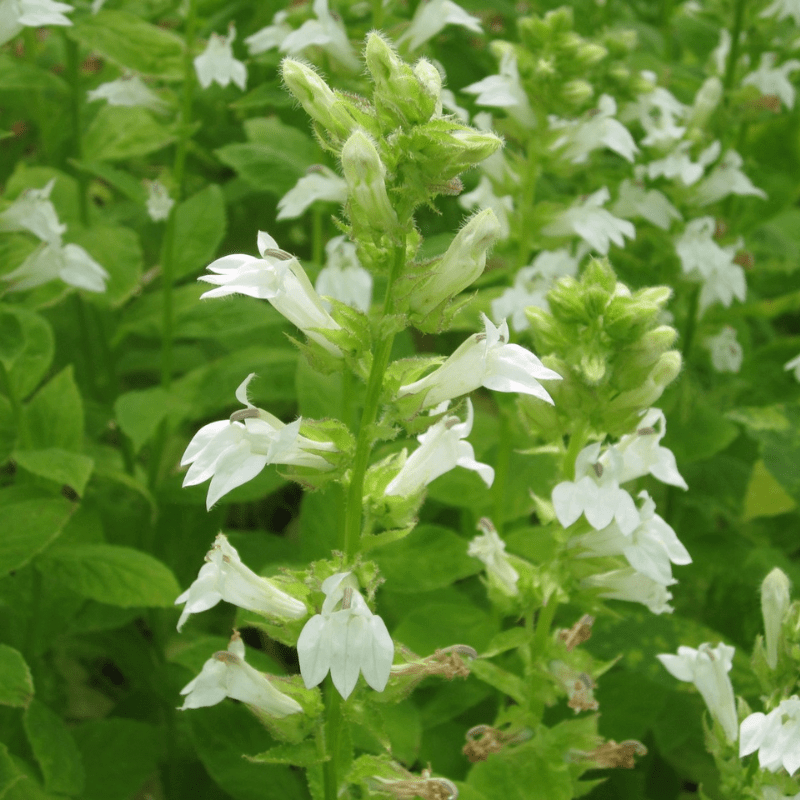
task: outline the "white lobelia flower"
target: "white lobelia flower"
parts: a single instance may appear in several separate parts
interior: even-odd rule
[[[176,599],[175,604],[185,604],[177,625],[179,632],[190,615],[210,609],[222,600],[266,617],[280,617],[292,619],[299,619],[307,615],[307,610],[304,603],[281,590],[270,581],[258,575],[243,564],[236,549],[230,544],[226,536],[220,533],[216,537],[213,547],[206,555],[205,564],[200,570],[197,578],[188,589]]]
[[[627,160],[633,162],[638,149],[628,129],[613,116],[617,113],[616,101],[610,96],[603,94],[599,99],[597,108],[580,120],[565,120],[554,117],[549,117],[549,126],[551,130],[560,130],[564,131],[549,148],[553,150],[561,150],[561,155],[573,164],[585,163],[592,151],[605,147],[620,155]]]
[[[604,529],[577,536],[570,540],[570,545],[581,547],[584,551],[579,557],[595,557],[623,555],[636,572],[664,586],[668,586],[674,583],[670,564],[683,565],[691,563],[692,558],[673,530],[655,511],[655,503],[644,490],[638,496],[644,501],[639,511],[640,523],[630,534],[625,535],[614,521]]]
[[[51,0],[0,0],[0,45],[4,44],[22,31],[23,27],[32,27],[36,28],[50,25],[65,26],[72,26],[72,21],[64,15],[75,10],[72,5]]]
[[[506,544],[500,537],[490,520],[482,517],[477,526],[481,534],[470,541],[467,553],[484,563],[490,582],[496,585],[507,595],[514,596],[519,594],[517,583],[519,579],[519,575],[510,562],[505,552]]]
[[[669,153],[664,158],[653,161],[646,165],[647,175],[651,180],[660,177],[664,177],[671,180],[679,179],[684,186],[690,186],[697,182],[703,175],[706,167],[712,163],[719,157],[721,150],[721,143],[717,140],[699,154],[697,162],[692,161],[689,151],[693,144],[689,141],[682,141]]]
[[[310,168],[304,176],[299,179],[295,186],[279,200],[277,220],[298,218],[314,203],[318,201],[332,202],[342,205],[347,198],[347,182],[328,167],[317,165]]]
[[[407,29],[398,40],[398,45],[407,41],[410,51],[417,50],[420,46],[437,34],[447,25],[458,25],[479,34],[483,33],[479,19],[465,11],[462,7],[451,0],[427,0],[418,5],[410,24]]]
[[[236,36],[235,26],[231,23],[228,34],[224,37],[213,32],[204,52],[194,59],[194,64],[199,83],[205,90],[214,82],[225,88],[232,81],[242,90],[246,88],[247,72],[245,65],[233,56],[232,44]]]
[[[513,118],[525,127],[533,127],[535,123],[535,116],[519,76],[516,56],[511,45],[506,45],[502,50],[500,59],[499,74],[487,77],[464,88],[464,92],[477,95],[475,102],[478,106],[503,108]]]
[[[782,767],[792,776],[800,767],[800,699],[796,694],[789,698],[782,700],[778,706],[766,715],[760,712],[753,713],[743,720],[740,727],[740,758],[758,750],[759,766],[771,772],[778,772]]]
[[[685,489],[689,489],[678,470],[674,454],[660,443],[666,433],[666,417],[659,408],[652,408],[643,414],[642,419],[635,433],[625,435],[608,450],[617,454],[621,460],[618,466],[618,482],[625,483],[648,474],[662,482]]]
[[[795,379],[800,383],[800,355],[799,355],[787,362],[784,366],[784,371],[793,371]]]
[[[1,277],[5,280],[12,282],[11,291],[18,291],[38,286],[57,278],[74,287],[98,293],[104,292],[109,275],[103,267],[92,258],[86,250],[75,244],[62,245],[58,244],[42,244],[16,269]]]
[[[136,75],[129,74],[110,82],[103,83],[86,94],[89,102],[97,100],[105,100],[109,105],[129,107],[145,107],[156,112],[165,112],[169,105],[154,92]]]
[[[202,276],[198,279],[219,286],[203,294],[202,298],[223,296],[235,293],[269,301],[280,313],[312,339],[324,347],[334,355],[341,355],[340,350],[314,329],[318,328],[336,330],[341,328],[328,313],[296,257],[280,249],[274,239],[265,232],[259,232],[257,239],[260,258],[242,254],[229,255],[216,260],[207,267],[214,274]]]
[[[61,237],[67,231],[67,226],[59,221],[55,208],[49,198],[56,181],[55,177],[40,189],[30,189],[24,192],[7,208],[0,215],[0,231],[28,231],[53,247],[61,246]]]
[[[619,247],[624,247],[626,237],[631,239],[635,238],[635,228],[631,222],[616,217],[602,207],[610,198],[608,187],[602,187],[600,190],[578,201],[569,208],[560,213],[556,218],[542,229],[543,235],[559,237],[578,234],[593,250],[607,256],[612,242]]]
[[[267,464],[284,464],[324,470],[330,469],[330,465],[320,453],[334,451],[336,446],[329,442],[316,442],[299,434],[301,419],[287,425],[267,412],[251,405],[247,397],[247,387],[255,373],[248,376],[236,390],[236,397],[246,408],[234,413],[230,419],[207,424],[196,433],[183,455],[181,465],[191,465],[183,481],[183,486],[197,485],[211,478],[207,498],[207,508],[211,508],[222,496],[258,475]]]
[[[620,184],[618,198],[611,210],[615,215],[625,218],[641,217],[664,230],[669,230],[674,220],[682,220],[682,215],[669,201],[663,193],[654,189],[648,190],[639,182],[634,182],[625,178]]]
[[[775,0],[761,11],[759,16],[763,18],[772,17],[779,21],[789,17],[793,18],[796,25],[800,27],[800,0]]]
[[[394,645],[381,617],[372,613],[358,590],[352,572],[333,574],[322,583],[322,590],[326,596],[320,613],[312,617],[303,628],[297,643],[297,648],[301,673],[306,687],[311,688],[319,684],[330,671],[334,686],[345,700],[351,694],[361,673],[370,687],[380,692],[384,690],[390,674],[394,653]]]
[[[343,235],[330,239],[326,244],[326,265],[320,272],[317,278],[315,288],[320,295],[330,297],[367,314],[371,305],[373,281],[371,273],[363,268],[357,256],[356,246]]]
[[[551,497],[556,516],[563,527],[567,528],[584,515],[595,530],[603,530],[614,520],[624,534],[629,535],[640,523],[640,516],[630,494],[619,487],[622,464],[621,456],[610,449],[601,461],[599,457],[601,446],[599,442],[587,446],[577,456],[575,466],[575,481],[562,481],[553,489]]]
[[[181,710],[205,707],[215,705],[227,697],[243,702],[258,716],[282,718],[291,714],[303,712],[300,704],[274,687],[267,676],[245,662],[245,647],[238,632],[234,632],[227,649],[216,653],[204,665],[200,674],[181,690],[181,695],[187,695]]]
[[[767,193],[755,186],[741,170],[743,163],[741,156],[733,150],[727,152],[713,170],[694,187],[690,195],[693,202],[699,206],[709,205],[732,194],[743,196],[749,195],[767,199]]]
[[[244,40],[250,55],[253,56],[270,50],[279,47],[286,37],[293,32],[293,28],[286,22],[289,13],[285,10],[280,10],[273,17],[272,24],[261,29]]]
[[[171,210],[176,202],[170,197],[166,188],[163,184],[157,181],[144,181],[148,192],[146,204],[148,214],[152,220],[157,222],[167,220]]]
[[[468,393],[481,386],[497,391],[530,394],[552,404],[553,400],[538,380],[560,380],[558,373],[545,367],[535,355],[521,346],[507,343],[509,337],[508,324],[504,321],[497,327],[483,314],[485,331],[471,336],[440,366],[433,372],[416,382],[400,387],[398,396],[423,395],[423,407],[428,408]]]
[[[653,614],[671,613],[674,609],[669,605],[672,595],[664,585],[636,571],[631,566],[601,574],[592,575],[582,579],[581,585],[586,588],[601,589],[599,596],[606,599],[614,599],[630,602],[637,602],[647,606]]]
[[[731,670],[734,648],[721,643],[712,648],[710,644],[704,643],[697,649],[680,645],[677,654],[661,654],[657,656],[665,668],[678,680],[694,683],[704,700],[711,714],[722,726],[727,738],[731,742],[735,742],[738,735],[738,726],[736,708],[732,685],[728,674]]]
[[[473,423],[473,406],[468,398],[467,403],[467,419],[463,422],[456,416],[445,416],[417,437],[420,445],[406,460],[399,472],[386,487],[385,494],[391,496],[402,496],[407,497],[421,492],[429,483],[457,466],[475,471],[488,486],[492,485],[494,478],[494,469],[490,466],[476,461],[473,446],[468,442],[464,441],[471,432]],[[445,401],[441,406],[434,409],[432,413],[440,413],[446,409],[449,401]]]
[[[343,66],[354,72],[360,70],[361,64],[351,45],[345,28],[342,22],[331,14],[328,7],[328,0],[314,0],[313,9],[316,19],[306,20],[299,29],[287,33],[279,44],[280,51],[291,56],[301,55],[309,47],[318,46]]]
[[[647,135],[640,141],[643,146],[649,147],[668,148],[680,140],[686,132],[686,127],[678,124],[687,114],[687,107],[679,101],[664,87],[655,87],[652,91],[641,94],[634,103],[629,104],[620,116],[624,122],[638,120]]]
[[[755,86],[764,95],[776,95],[788,109],[792,109],[795,101],[795,90],[789,78],[792,73],[800,69],[800,60],[792,59],[785,62],[779,67],[775,69],[776,53],[762,53],[758,69],[746,75],[741,84]]]
[[[492,209],[499,225],[497,237],[500,240],[506,239],[510,231],[509,217],[513,212],[513,199],[511,195],[495,196],[492,182],[488,176],[484,174],[480,179],[477,187],[472,191],[461,195],[458,200],[459,204],[467,210],[479,209]]]
[[[726,372],[739,373],[743,359],[743,350],[736,338],[736,329],[730,326],[725,326],[717,335],[704,338],[704,345],[709,350],[712,366],[718,372]]]

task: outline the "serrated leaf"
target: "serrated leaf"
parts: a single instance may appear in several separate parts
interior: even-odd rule
[[[470,667],[471,673],[484,682],[499,690],[521,704],[526,702],[527,693],[522,678],[501,668],[489,661],[477,659],[472,661]]]
[[[34,688],[32,676],[25,660],[21,653],[15,649],[4,644],[0,644],[0,704],[15,707],[28,707],[34,695]]]
[[[222,191],[218,185],[211,184],[177,206],[175,212],[174,277],[178,279],[189,274],[200,274],[214,257],[217,249],[226,232],[225,206]]]
[[[94,464],[93,460],[87,456],[56,448],[47,448],[36,450],[19,450],[14,453],[14,458],[19,466],[31,473],[70,487],[80,496],[83,496],[85,488],[93,470]]]
[[[107,544],[78,544],[51,550],[38,563],[40,570],[49,572],[54,578],[80,595],[111,605],[126,607],[142,606],[147,607],[171,607],[181,590],[173,572],[163,563],[149,554],[131,548]]]
[[[84,781],[84,771],[80,752],[69,730],[61,718],[41,702],[33,699],[22,718],[28,740],[41,769],[47,791],[71,795],[78,795],[83,791]]]
[[[17,57],[13,57],[9,54],[3,53],[0,57],[0,86],[3,92],[12,91],[39,92],[48,91],[66,94],[68,87],[65,81],[50,70]]]
[[[111,161],[143,156],[161,149],[175,140],[176,136],[174,132],[155,119],[151,113],[142,108],[104,105],[99,111],[84,134],[84,148],[97,161]]]
[[[34,397],[25,409],[25,422],[29,437],[31,449],[58,448],[78,453],[82,448],[83,430],[84,420],[82,399],[73,374],[73,368],[70,364],[49,381]]]
[[[3,310],[3,315],[15,318],[23,333],[23,342],[21,348],[8,351],[5,366],[9,374],[9,380],[17,397],[23,399],[33,391],[49,368],[54,352],[54,341],[51,327],[47,321],[38,314],[24,308],[7,306]]]
[[[294,745],[280,745],[253,756],[247,756],[248,760],[258,763],[279,764],[287,764],[302,767],[308,767],[312,765],[321,763],[330,758],[319,752],[314,741],[305,741]]]

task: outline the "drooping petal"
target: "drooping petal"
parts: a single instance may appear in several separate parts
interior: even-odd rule
[[[327,620],[321,615],[317,614],[306,623],[298,639],[297,648],[301,674],[306,688],[312,688],[322,682],[329,670],[331,662],[331,629],[327,624]]]

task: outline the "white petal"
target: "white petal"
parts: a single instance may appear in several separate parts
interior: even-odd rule
[[[361,661],[361,671],[368,685],[376,691],[383,691],[385,687],[389,677],[394,654],[394,644],[382,619],[377,615],[372,615],[367,622],[367,641],[364,648]]]
[[[326,619],[317,614],[306,623],[298,639],[297,648],[301,673],[305,686],[310,689],[322,682],[329,670],[331,659],[331,631]]]

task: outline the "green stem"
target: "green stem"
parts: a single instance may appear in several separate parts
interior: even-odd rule
[[[83,160],[82,143],[81,108],[83,98],[80,82],[80,65],[78,43],[64,35],[66,54],[66,75],[70,89],[69,111],[72,143],[72,156],[78,163]],[[82,226],[88,226],[89,222],[88,189],[88,175],[79,167],[75,172],[79,187],[79,213]]]
[[[535,661],[536,656],[544,652],[546,643],[555,614],[558,603],[553,595],[551,595],[539,612],[536,623],[534,636],[530,644],[531,662]]]
[[[518,267],[520,269],[528,264],[531,249],[530,245],[532,230],[531,218],[533,213],[536,190],[539,174],[539,160],[538,156],[540,145],[537,127],[528,142],[526,163],[528,168],[523,172],[519,212],[520,227],[519,234]]]
[[[388,365],[395,334],[394,330],[379,340],[375,349],[367,386],[357,441],[351,480],[348,488],[342,549],[348,562],[358,553],[362,526],[363,484],[373,444],[373,434],[372,427],[376,419],[385,372]],[[383,310],[384,319],[390,312],[392,304],[392,292],[394,283],[401,272],[405,262],[405,236],[400,244],[395,247],[393,264],[386,291]]]
[[[692,288],[689,300],[689,307],[683,336],[682,355],[684,361],[688,360],[689,355],[695,333],[698,314],[699,298],[701,287],[698,285]]]
[[[326,721],[324,729],[324,744],[329,758],[323,764],[323,772],[324,794],[325,800],[337,800],[338,794],[338,764],[340,732],[343,721],[341,706],[341,698],[329,675],[325,679],[324,693],[326,708]]]
[[[724,84],[726,92],[732,88],[734,83],[736,66],[739,55],[742,24],[744,15],[746,0],[736,0],[734,12],[734,19],[731,34],[731,45],[726,65]]]
[[[496,461],[495,477],[492,488],[494,504],[493,511],[493,522],[498,534],[502,535],[505,516],[506,500],[506,495],[512,447],[510,419],[504,403],[501,399],[498,404],[499,424],[499,437]]]
[[[585,423],[579,423],[570,435],[570,439],[567,451],[565,454],[562,466],[562,474],[565,480],[574,480],[575,474],[575,464],[578,455],[585,445],[587,432]]]

